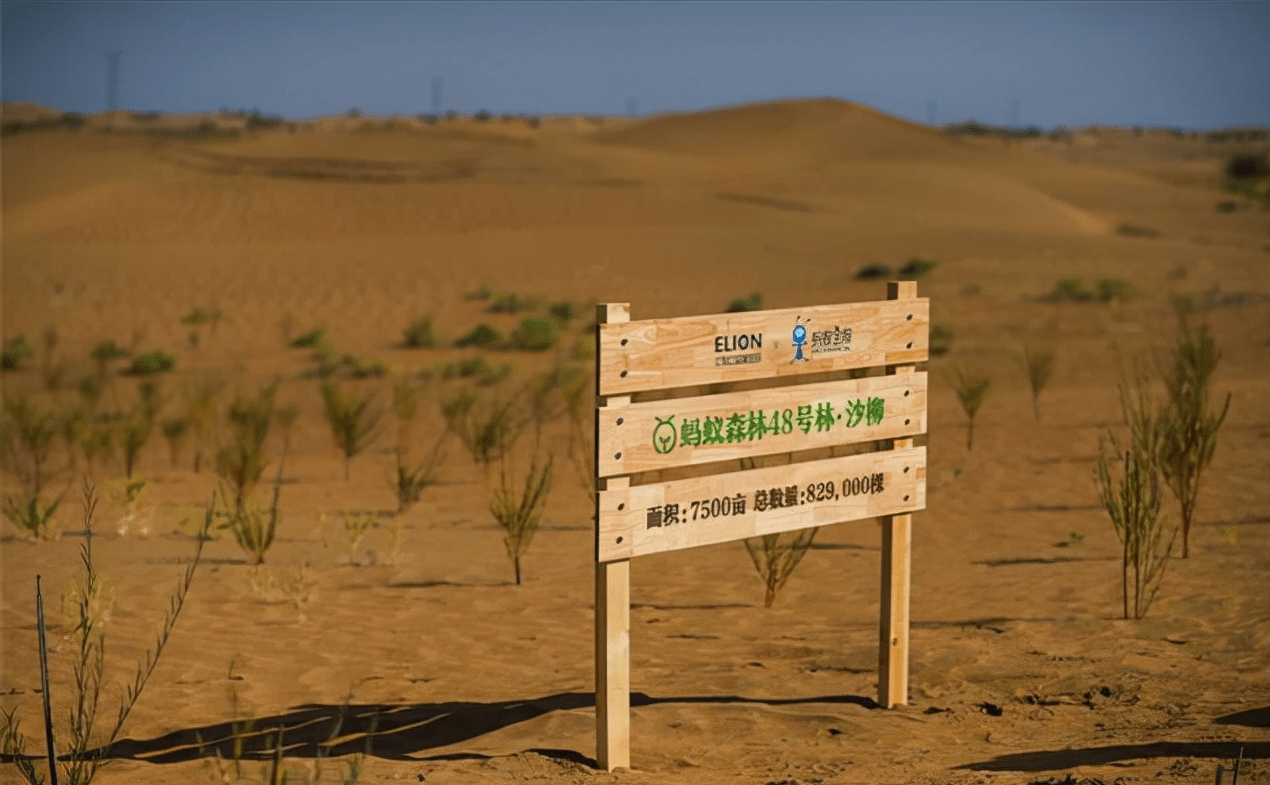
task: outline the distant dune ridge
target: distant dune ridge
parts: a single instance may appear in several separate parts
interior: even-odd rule
[[[1244,749],[1240,782],[1262,782],[1270,764],[1263,723],[1270,703],[1270,493],[1264,461],[1270,446],[1270,200],[1224,181],[1229,156],[1266,151],[1254,128],[1218,137],[1099,127],[1021,137],[930,128],[839,99],[775,101],[653,117],[333,117],[291,120],[252,112],[70,114],[25,103],[0,106],[3,212],[2,336],[24,336],[35,356],[0,385],[62,412],[99,390],[98,413],[127,409],[142,380],[90,359],[102,343],[171,355],[176,370],[157,376],[158,425],[182,414],[193,391],[224,385],[216,410],[223,440],[229,402],[278,380],[276,414],[295,405],[278,499],[283,518],[261,574],[226,532],[209,542],[179,625],[122,734],[121,759],[102,771],[97,785],[156,785],[217,780],[202,740],[231,756],[232,721],[253,717],[245,782],[270,758],[280,724],[293,777],[338,728],[337,756],[372,748],[359,782],[606,785],[785,783],[975,784],[985,781],[1206,783]],[[516,587],[482,470],[454,436],[419,502],[395,517],[393,384],[404,377],[420,384],[411,461],[446,433],[439,403],[469,389],[489,401],[548,371],[590,374],[594,303],[629,303],[633,320],[718,312],[755,294],[765,309],[879,300],[910,269],[947,352],[929,361],[927,509],[913,516],[911,706],[891,712],[876,710],[880,532],[874,521],[825,526],[772,608],[740,542],[643,557],[631,567],[632,771],[610,775],[589,770],[594,748],[592,633],[594,511],[567,416],[542,423],[541,444],[555,453],[555,483]],[[1223,355],[1213,377],[1213,401],[1233,397],[1199,500],[1188,560],[1171,564],[1146,619],[1120,620],[1120,547],[1091,477],[1101,439],[1121,418],[1117,387],[1127,361],[1172,340],[1174,295],[1192,297]],[[137,458],[141,502],[128,507],[121,460],[97,458],[92,468],[103,497],[93,552],[114,607],[108,624],[106,713],[159,622],[214,486],[210,430],[195,474],[192,435],[176,457],[156,430]],[[48,489],[71,488],[58,512],[63,538],[33,545],[0,521],[0,695],[39,736],[40,696],[32,588],[42,574],[51,629],[55,717],[65,717],[72,682],[58,601],[78,570],[78,474],[61,473]],[[388,412],[347,479],[322,406],[320,372]],[[948,380],[962,366],[992,378],[968,452],[965,415]],[[514,335],[526,320],[558,343],[541,352],[455,346],[463,335]],[[1054,372],[1035,411],[1022,352],[1054,352]],[[266,441],[266,480],[277,472],[285,437],[275,429]]]

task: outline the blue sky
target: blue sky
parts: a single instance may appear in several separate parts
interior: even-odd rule
[[[1096,123],[1201,128],[1270,123],[1270,2],[1259,0],[1164,2],[958,2],[653,2],[325,2],[280,0],[0,2],[0,51],[3,98],[83,112],[106,109],[106,52],[120,50],[118,96],[120,108],[167,111],[250,108],[294,118],[338,114],[355,107],[367,114],[430,112],[434,77],[441,78],[441,110],[529,113],[627,114],[632,105],[640,115],[792,97],[837,96],[920,122],[981,121],[1047,127]]]

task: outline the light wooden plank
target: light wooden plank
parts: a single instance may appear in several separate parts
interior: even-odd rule
[[[924,433],[927,426],[927,373],[799,385],[600,408],[598,422],[598,473],[603,477],[885,439]]]
[[[909,668],[910,593],[911,583],[911,537],[912,517],[909,513],[882,517],[881,590],[879,633],[879,704],[886,708],[907,704]],[[889,282],[888,297],[898,301],[910,300],[917,295],[916,282]],[[891,378],[912,378],[915,368],[910,365],[900,365],[886,369]],[[911,448],[912,439],[895,439],[891,448],[898,450]]]
[[[900,301],[881,301],[789,309],[599,324],[599,393],[605,395],[762,378],[784,378],[829,371],[923,361],[928,358],[929,332],[929,302],[925,298]]]
[[[630,766],[630,595],[629,560],[602,564],[598,559],[595,568],[595,640],[596,758],[598,766],[607,771]],[[625,304],[602,304],[597,307],[597,325],[629,321],[629,306]],[[599,429],[599,414],[602,406],[608,411],[619,410],[630,402],[629,396],[599,397],[597,381],[596,462],[598,467]],[[629,477],[601,479],[596,472],[597,501],[600,492],[629,487]],[[599,331],[597,327],[597,380],[599,357]],[[597,502],[596,521],[599,516]]]
[[[603,491],[598,494],[597,558],[602,562],[747,538],[761,535],[906,512],[925,508],[926,449],[920,447],[903,450],[868,453],[790,465]],[[760,509],[773,498],[772,489],[781,490],[780,507]],[[792,505],[785,505],[787,488],[793,488]],[[862,478],[869,480],[868,488],[861,487]],[[880,477],[880,487],[872,482],[875,475]],[[844,492],[844,481],[853,481]]]

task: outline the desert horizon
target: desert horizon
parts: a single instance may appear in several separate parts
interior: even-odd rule
[[[34,586],[42,578],[55,724],[64,733],[74,691],[76,597],[84,538],[82,479],[94,482],[93,561],[103,587],[91,607],[107,645],[96,750],[200,543],[202,556],[169,640],[97,776],[97,783],[265,782],[280,745],[289,781],[338,781],[359,761],[358,782],[1027,783],[1210,782],[1242,754],[1240,783],[1262,782],[1270,771],[1270,474],[1270,176],[1263,169],[1270,130],[1086,126],[1038,131],[969,122],[931,127],[840,99],[793,99],[634,117],[587,115],[332,116],[295,121],[247,112],[85,114],[5,101],[2,111],[4,400],[9,423],[33,411],[51,418],[39,500],[59,500],[47,537],[3,523],[0,708],[17,711],[30,756],[44,751]],[[629,302],[632,320],[880,301],[894,280],[913,280],[930,305],[927,416],[926,508],[912,514],[911,663],[907,706],[877,707],[880,531],[873,519],[822,526],[772,605],[741,541],[638,557],[631,568],[631,770],[595,769],[592,458],[595,305]],[[1177,542],[1146,615],[1122,619],[1121,545],[1093,478],[1103,438],[1125,435],[1118,387],[1141,361],[1162,396],[1155,366],[1176,345],[1180,302],[1219,350],[1208,407],[1231,401],[1199,493],[1186,559]],[[259,478],[242,485],[243,509],[281,512],[261,565],[226,526],[235,488],[219,454],[242,441],[248,409],[260,413]],[[506,476],[513,488],[549,455],[553,472],[540,523],[515,575],[490,499]],[[329,421],[333,394],[377,417],[348,450],[338,446]],[[473,427],[506,403],[519,434],[482,459]],[[956,390],[958,372],[991,381],[972,432]],[[30,475],[17,436],[2,475],[7,499],[25,492]],[[1052,354],[1053,376],[1034,399],[1024,349]],[[414,500],[401,495],[402,466],[426,468]],[[213,493],[222,509],[207,540],[198,535]],[[1179,524],[1177,502],[1163,492],[1166,526]],[[22,782],[11,759],[0,780]]]

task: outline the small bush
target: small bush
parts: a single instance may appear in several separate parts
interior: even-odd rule
[[[311,330],[296,337],[290,343],[291,348],[309,348],[317,346],[324,336],[324,330],[320,328]]]
[[[774,603],[778,592],[783,587],[814,541],[819,528],[808,528],[785,534],[770,534],[755,538],[745,539],[744,544],[765,586],[764,607],[770,608]]]
[[[163,351],[156,350],[147,353],[135,356],[127,372],[132,375],[152,375],[174,370],[176,362],[175,357]]]
[[[954,336],[954,330],[947,325],[941,324],[935,324],[930,327],[929,344],[929,352],[931,356],[941,356],[946,354],[950,351]]]
[[[91,352],[91,358],[101,366],[113,360],[123,358],[128,356],[128,351],[120,347],[111,339],[106,339],[95,345]]]
[[[757,311],[761,309],[762,305],[762,297],[760,293],[753,293],[746,297],[734,299],[726,308],[725,312],[731,313]]]
[[[967,446],[968,450],[972,450],[975,419],[978,411],[988,395],[991,387],[991,379],[986,375],[959,367],[954,370],[953,374],[949,377],[949,381],[969,421]]]
[[[181,318],[181,322],[188,325],[195,326],[201,325],[207,323],[218,321],[221,315],[219,310],[213,311],[209,311],[201,307],[195,307],[190,313]]]
[[[1131,237],[1153,238],[1158,236],[1158,231],[1147,227],[1143,227],[1128,223],[1122,223],[1117,226],[1116,232],[1122,236]]]
[[[568,302],[557,302],[549,306],[548,312],[550,316],[562,324],[568,324],[574,317],[574,309],[572,303]]]
[[[934,260],[913,257],[900,270],[900,275],[906,279],[917,279],[922,277],[929,273],[937,266],[938,262]]]
[[[404,345],[409,348],[434,348],[437,342],[431,317],[424,317],[410,324],[403,332]]]
[[[1050,351],[1034,351],[1032,347],[1025,343],[1024,347],[1023,362],[1029,381],[1033,399],[1035,420],[1039,422],[1039,396],[1051,377],[1054,365],[1054,353]]]
[[[1124,302],[1136,294],[1136,288],[1129,280],[1104,278],[1098,280],[1096,284],[1099,301],[1106,303],[1113,303]]]
[[[33,358],[34,354],[33,349],[23,334],[19,334],[5,343],[3,348],[0,352],[0,370],[7,371],[17,370],[23,364]]]
[[[378,424],[383,412],[371,407],[374,395],[358,399],[344,392],[333,383],[324,383],[321,388],[325,415],[332,432],[333,439],[345,458],[345,480],[349,480],[351,459],[368,447],[378,433]]]
[[[493,313],[499,313],[514,314],[529,309],[533,306],[529,300],[523,299],[513,293],[501,295],[497,298],[487,307],[487,311]]]
[[[539,456],[535,454],[524,478],[523,488],[518,489],[508,476],[504,462],[500,462],[500,480],[490,500],[489,509],[504,530],[504,542],[509,558],[513,561],[515,584],[522,585],[521,559],[528,548],[538,527],[552,482],[553,456],[548,455],[544,464],[540,462]]]
[[[1253,154],[1238,154],[1231,157],[1224,170],[1227,177],[1233,180],[1252,180],[1270,177],[1270,157],[1263,153],[1259,155]]]
[[[491,115],[488,111],[481,109],[476,112],[473,116],[473,119],[478,122],[485,122],[491,119]]]
[[[525,351],[545,351],[551,348],[556,344],[558,337],[555,324],[551,321],[539,319],[524,319],[513,333],[510,342],[512,348]]]
[[[856,280],[868,281],[889,279],[892,274],[891,268],[887,266],[878,264],[871,264],[863,267],[858,270],[855,276]]]
[[[1236,202],[1227,200],[1220,202],[1216,205],[1216,212],[1226,214],[1236,212],[1238,209],[1238,203]]]
[[[1094,293],[1088,289],[1080,278],[1061,278],[1056,284],[1055,289],[1048,298],[1052,302],[1084,302],[1093,299]]]
[[[496,348],[503,345],[503,338],[499,332],[486,324],[482,323],[466,334],[455,341],[455,346],[462,348],[470,347],[485,348]]]
[[[488,363],[483,356],[477,355],[469,358],[465,358],[443,365],[439,375],[444,381],[455,378],[474,379],[479,386],[489,386],[495,384],[509,376],[512,369],[510,364],[505,363],[496,367]]]

